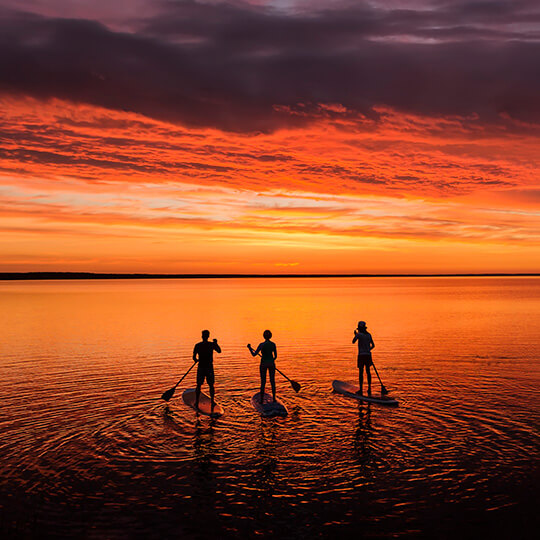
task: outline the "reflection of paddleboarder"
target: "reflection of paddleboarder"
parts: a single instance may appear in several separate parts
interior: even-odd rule
[[[277,349],[275,343],[269,340],[272,336],[271,330],[265,330],[263,334],[265,341],[259,344],[256,350],[254,350],[249,343],[247,346],[253,356],[257,356],[257,354],[261,353],[260,373],[261,380],[260,393],[260,400],[263,404],[263,399],[266,380],[266,371],[268,370],[272,390],[273,400],[275,403],[276,399],[275,370],[276,372],[275,361],[277,357]]]
[[[214,386],[213,351],[221,353],[221,349],[217,343],[217,339],[214,339],[212,343],[208,341],[210,333],[208,330],[202,330],[202,341],[196,344],[193,351],[193,358],[194,362],[198,362],[196,394],[195,405],[195,409],[198,409],[201,387],[206,378],[210,391],[211,407],[213,411],[215,404],[214,397],[215,391]]]
[[[367,330],[366,323],[363,321],[359,321],[357,329],[354,332],[354,337],[352,341],[353,345],[356,341],[358,345],[358,363],[357,363],[359,371],[359,389],[358,394],[363,395],[363,375],[364,367],[366,372],[368,385],[368,395],[371,395],[371,376],[370,367],[372,364],[371,350],[375,347],[371,334]]]
[[[358,421],[354,439],[354,446],[361,464],[365,463],[369,458],[371,450],[370,440],[372,429],[370,416],[371,414],[371,407],[369,402],[365,410],[362,403],[360,401],[358,409]]]

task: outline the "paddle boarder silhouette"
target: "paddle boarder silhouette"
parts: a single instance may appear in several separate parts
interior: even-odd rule
[[[372,364],[371,350],[375,347],[371,334],[367,331],[367,327],[365,321],[359,321],[357,329],[354,330],[354,337],[352,341],[353,345],[357,341],[358,349],[357,365],[359,370],[359,390],[356,394],[363,395],[363,373],[365,368],[368,384],[368,395],[371,395],[371,375],[370,368]]]
[[[260,372],[261,383],[260,388],[260,402],[263,403],[264,392],[266,381],[266,373],[268,370],[272,391],[273,401],[276,402],[276,396],[275,373],[276,369],[275,365],[275,361],[277,357],[277,349],[275,343],[270,340],[272,333],[270,330],[264,330],[263,335],[265,341],[260,343],[256,349],[254,350],[250,344],[246,345],[254,357],[261,353]]]
[[[215,392],[214,384],[215,380],[213,364],[213,352],[221,353],[221,349],[217,342],[217,339],[213,339],[213,342],[209,342],[210,331],[206,330],[202,330],[202,341],[196,344],[193,351],[193,361],[198,362],[195,409],[198,409],[201,387],[205,379],[209,387],[211,400],[211,408],[213,412],[215,404],[214,396]]]

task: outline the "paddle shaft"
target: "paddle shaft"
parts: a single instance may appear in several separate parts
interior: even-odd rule
[[[372,360],[372,365],[374,369],[379,381],[381,385],[381,390],[382,388],[383,393],[387,391],[379,375],[376,367],[373,361]]]
[[[176,384],[175,383],[174,390],[180,384],[193,368],[197,363],[198,362],[194,362],[190,368],[188,370]]]
[[[290,382],[291,382],[291,379],[288,377],[276,367],[277,368],[275,368],[278,373],[279,373],[286,379]]]
[[[301,388],[301,385],[297,382],[293,380],[288,377],[276,367],[275,369],[287,380],[288,380],[292,387],[295,392],[299,392]]]
[[[279,373],[290,382],[292,382],[290,378],[288,377],[276,367],[275,368],[278,373]],[[262,355],[260,351],[257,355],[261,357],[262,359]]]
[[[276,371],[281,374],[284,378],[290,382],[295,392],[299,391],[301,387],[299,383],[293,380],[292,380],[276,367],[275,366]],[[262,355],[260,351],[257,355],[262,357]]]

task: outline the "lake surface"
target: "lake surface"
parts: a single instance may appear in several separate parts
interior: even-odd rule
[[[260,279],[141,280],[0,282],[0,399],[0,532],[4,537],[151,538],[265,538],[389,538],[525,538],[540,524],[537,516],[540,446],[540,278],[266,278]],[[217,398],[227,412],[218,420],[197,416],[182,403],[181,392],[195,384],[194,370],[187,377],[168,406],[159,397],[192,365],[191,352],[206,327],[224,350],[215,360]],[[363,405],[331,392],[332,379],[356,382],[357,374],[353,331],[359,319],[366,321],[375,341],[374,360],[386,387],[400,403],[399,409]],[[258,389],[258,361],[250,356],[245,344],[258,344],[266,327],[272,330],[278,349],[278,368],[303,386],[298,394],[277,374],[278,394],[290,410],[288,418],[263,420],[251,407],[250,398]]]

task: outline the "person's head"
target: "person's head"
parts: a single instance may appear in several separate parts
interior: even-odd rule
[[[202,339],[206,341],[209,337],[210,336],[210,332],[207,330],[203,330],[202,333]]]
[[[358,324],[358,330],[361,332],[366,332],[367,330],[366,322],[362,321],[359,321]]]
[[[264,339],[269,340],[272,336],[272,332],[268,329],[264,331],[263,334]]]

